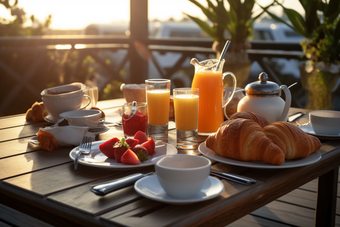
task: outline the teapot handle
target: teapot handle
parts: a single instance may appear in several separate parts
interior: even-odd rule
[[[231,72],[226,72],[222,74],[223,76],[222,75],[222,80],[224,80],[225,76],[230,75],[232,77],[233,81],[233,89],[232,93],[228,99],[228,94],[224,94],[223,99],[224,102],[225,100],[225,104],[221,106],[224,110],[224,114],[227,119],[228,119],[227,115],[225,111],[225,108],[229,102],[230,102],[234,95],[236,89],[237,81],[235,75]]]
[[[281,85],[280,88],[280,90],[283,90],[285,94],[285,105],[282,113],[279,119],[279,121],[286,121],[287,115],[288,117],[288,112],[290,108],[291,104],[291,95],[290,91],[287,87],[286,85]]]

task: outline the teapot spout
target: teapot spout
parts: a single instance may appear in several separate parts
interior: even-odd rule
[[[193,66],[200,65],[200,63],[198,59],[194,58],[192,58],[190,62],[190,64],[195,65]]]

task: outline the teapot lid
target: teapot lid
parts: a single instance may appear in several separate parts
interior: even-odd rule
[[[245,88],[246,93],[252,95],[278,95],[280,90],[280,86],[274,82],[268,81],[268,75],[264,72],[263,72],[259,74],[258,81],[248,84]]]

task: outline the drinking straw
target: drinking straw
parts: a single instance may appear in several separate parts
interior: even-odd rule
[[[226,53],[229,46],[231,42],[230,40],[226,40],[228,41],[226,42],[224,47],[219,58],[217,65],[215,69],[216,71],[219,67],[221,62],[224,57],[225,53]]]

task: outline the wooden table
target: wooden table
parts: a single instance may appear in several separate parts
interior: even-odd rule
[[[33,123],[25,122],[25,115],[15,115],[0,118],[0,212],[4,216],[11,217],[11,208],[56,226],[81,225],[88,226],[223,226],[232,222],[318,177],[319,181],[316,219],[315,224],[319,226],[334,226],[337,187],[338,167],[340,163],[340,140],[322,141],[321,160],[308,166],[286,169],[269,170],[240,167],[224,164],[213,161],[212,168],[255,178],[258,182],[251,186],[247,186],[223,180],[225,191],[218,197],[208,201],[186,205],[171,205],[146,199],[135,192],[132,186],[114,192],[104,197],[97,196],[89,191],[92,185],[138,172],[146,173],[154,170],[154,166],[122,171],[102,169],[79,164],[78,170],[73,170],[73,162],[69,157],[69,153],[73,147],[62,147],[49,152],[42,150],[37,150],[27,145],[29,141],[41,127],[51,125],[47,122]],[[107,120],[114,120],[114,114],[117,109],[124,101],[123,99],[98,102],[99,107],[103,109],[107,115]],[[120,127],[110,127],[109,131],[98,135],[97,140],[104,140],[123,135]],[[169,143],[175,145],[175,129],[169,132]],[[198,149],[178,152],[194,155],[199,155]],[[291,108],[291,113],[299,110],[295,108]]]

